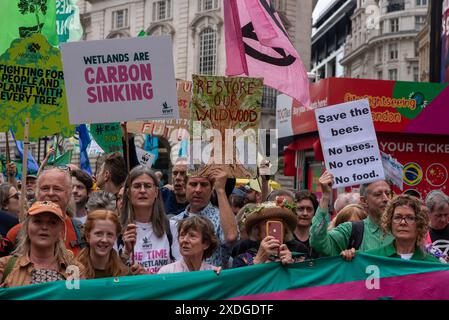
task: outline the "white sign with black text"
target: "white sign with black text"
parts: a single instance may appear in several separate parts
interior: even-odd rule
[[[335,178],[333,188],[337,188],[362,184],[382,179],[384,179],[384,172],[376,135],[373,124],[369,102],[365,99],[316,109],[315,114],[325,161],[326,169],[333,174]]]

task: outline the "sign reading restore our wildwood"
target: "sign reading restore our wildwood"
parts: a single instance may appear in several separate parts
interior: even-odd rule
[[[179,118],[179,114],[177,100],[171,40],[168,35],[158,37],[143,37],[127,39],[114,39],[97,41],[77,42],[61,44],[61,48],[67,92],[70,123],[74,124],[89,123],[103,123],[138,120]]]
[[[327,170],[333,174],[335,179],[333,187],[336,188],[362,184],[382,179],[384,179],[384,172],[378,144],[370,109],[369,103],[367,99],[316,109],[315,114]]]

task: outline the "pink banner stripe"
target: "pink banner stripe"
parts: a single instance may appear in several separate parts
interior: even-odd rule
[[[433,272],[383,278],[378,282],[378,288],[368,289],[367,284],[373,287],[374,281],[370,278],[365,281],[358,281],[322,286],[293,289],[270,293],[249,295],[233,298],[230,300],[373,300],[382,299],[405,300],[449,300],[449,271],[439,271]]]

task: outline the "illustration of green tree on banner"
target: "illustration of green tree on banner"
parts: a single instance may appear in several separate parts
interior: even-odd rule
[[[239,160],[245,156],[245,150],[237,146],[237,138],[245,137],[251,145],[256,146],[257,136],[257,131],[259,127],[262,99],[263,79],[259,78],[239,77],[229,77],[193,75],[193,92],[191,106],[191,121],[201,121],[201,134],[194,125],[192,131],[194,140],[201,135],[203,143],[209,144],[212,140],[205,135],[207,129],[216,129],[220,134],[222,141],[213,141],[213,145],[210,159],[202,169],[198,166],[194,169],[200,176],[207,176],[209,170],[215,165],[220,165],[233,162],[223,167],[230,177],[243,178],[256,177],[256,157],[253,165],[249,160],[246,164]],[[226,129],[233,129],[235,134],[231,143],[233,154],[229,155],[230,150],[226,150]],[[253,150],[252,154],[247,156],[256,156],[258,150]],[[221,155],[218,147],[221,142]],[[205,158],[200,160],[204,162]],[[194,159],[194,163],[198,160]]]
[[[71,137],[74,133],[74,126],[70,125],[67,106],[61,56],[60,51],[49,44],[45,37],[40,34],[36,33],[29,37],[15,40],[4,54],[0,56],[0,131],[5,132],[11,129],[18,139],[22,139],[25,119],[30,118],[29,135],[30,140],[36,140],[40,137],[53,135],[59,133],[64,137]]]
[[[9,48],[13,40],[20,38],[25,38],[37,33],[44,35],[52,46],[58,46],[58,36],[56,30],[56,2],[53,0],[0,0],[0,29],[2,34],[0,38],[0,54]]]

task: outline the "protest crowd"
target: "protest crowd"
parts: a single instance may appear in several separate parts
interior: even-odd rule
[[[147,167],[132,162],[128,175],[126,160],[120,152],[99,157],[96,175],[91,176],[74,165],[44,167],[37,176],[27,177],[33,183],[23,187],[27,195],[25,219],[19,222],[19,186],[12,173],[0,187],[1,210],[0,215],[0,277],[3,288],[67,279],[68,266],[77,266],[81,279],[148,274],[186,272],[211,269],[218,274],[224,269],[243,267],[256,264],[279,262],[284,265],[327,256],[341,255],[343,259],[350,260],[359,252],[398,259],[431,261],[437,263],[447,263],[448,256],[433,244],[449,239],[449,197],[439,190],[431,191],[424,201],[407,194],[393,195],[390,185],[384,179],[365,184],[349,193],[342,193],[332,202],[333,175],[326,170],[319,179],[321,198],[317,199],[316,190],[293,190],[281,188],[270,192],[268,185],[269,176],[261,176],[244,185],[236,186],[236,179],[228,178],[223,166],[213,166],[208,176],[190,175],[184,159],[180,158],[172,167],[172,183],[161,186],[157,175]],[[237,211],[233,209],[237,202],[242,207]]]

